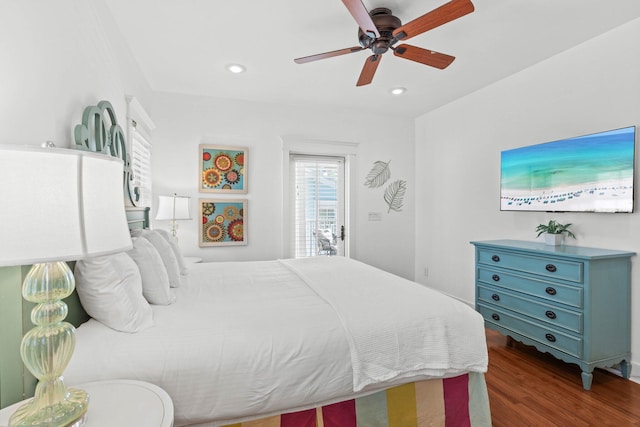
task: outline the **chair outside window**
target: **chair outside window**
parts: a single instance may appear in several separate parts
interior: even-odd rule
[[[333,255],[337,255],[337,237],[331,230],[326,229],[322,230],[316,230],[316,236],[318,251],[318,255],[325,255],[329,256]]]

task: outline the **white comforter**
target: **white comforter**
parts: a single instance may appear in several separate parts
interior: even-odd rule
[[[342,400],[355,395],[422,378],[451,376],[470,371],[486,372],[487,355],[482,317],[466,305],[442,294],[359,262],[339,257],[317,257],[300,260],[194,264],[186,282],[176,290],[177,302],[169,306],[153,306],[154,327],[135,334],[118,333],[92,319],[78,328],[76,350],[65,375],[67,385],[96,380],[118,378],[137,379],[157,384],[168,392],[174,402],[176,426],[268,415],[287,409],[299,409]]]

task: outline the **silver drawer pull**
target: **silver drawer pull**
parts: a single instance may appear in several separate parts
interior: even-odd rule
[[[497,262],[501,261],[500,260],[500,257],[498,255],[494,255],[491,257],[492,261]]]
[[[551,342],[555,342],[556,341],[556,337],[552,334],[551,333],[547,333],[545,336],[546,339]]]
[[[552,319],[556,319],[557,316],[556,315],[554,312],[549,310],[550,311],[546,311],[545,314],[548,318]]]
[[[498,294],[494,294],[490,297],[495,301],[500,301],[500,296]]]
[[[498,321],[500,320],[500,316],[498,314],[494,313],[493,313],[491,317],[492,317],[493,320]]]
[[[545,267],[546,270],[553,273],[557,271],[557,267],[555,265],[551,264],[547,264]]]
[[[557,292],[555,288],[551,287],[547,287],[545,290],[546,293],[550,295],[556,295]]]

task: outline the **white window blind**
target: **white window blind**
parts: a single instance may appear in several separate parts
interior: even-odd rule
[[[140,193],[140,197],[135,206],[152,207],[152,182],[151,159],[152,152],[151,133],[155,125],[138,100],[134,97],[127,97],[128,105],[128,135],[130,150],[130,155],[133,178],[133,187],[139,188]]]
[[[134,121],[133,128],[131,146],[131,164],[133,175],[133,186],[140,188],[140,198],[136,206],[152,207],[152,190],[151,167],[151,160],[152,146],[149,140],[140,132],[136,130],[136,126]]]
[[[296,258],[320,255],[337,255],[341,246],[338,237],[340,233],[340,228],[344,223],[344,158],[292,154],[290,160],[290,176],[291,192],[294,196],[292,219],[292,256]],[[318,240],[318,232],[324,233],[334,238],[333,245],[335,249],[323,249]]]

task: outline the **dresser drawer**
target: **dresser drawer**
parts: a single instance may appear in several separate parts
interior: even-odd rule
[[[501,308],[506,308],[521,314],[526,315],[547,323],[556,327],[561,327],[577,333],[582,333],[582,313],[557,307],[550,303],[534,300],[529,296],[522,294],[513,293],[497,287],[486,286],[479,286],[477,290],[478,300],[486,302]]]
[[[566,304],[578,308],[583,308],[583,288],[578,286],[572,286],[544,280],[533,279],[513,273],[505,272],[505,270],[492,269],[488,267],[479,266],[477,269],[478,280],[492,285],[502,287],[534,296],[558,303]]]
[[[478,249],[478,262],[482,264],[495,266],[529,273],[533,274],[581,283],[583,282],[583,263],[555,258],[540,256],[531,256],[522,254],[507,252],[485,248]]]
[[[582,357],[582,339],[560,331],[552,327],[547,327],[543,324],[535,322],[493,306],[478,303],[477,309],[483,316],[486,321],[503,327],[519,334],[576,357]]]

